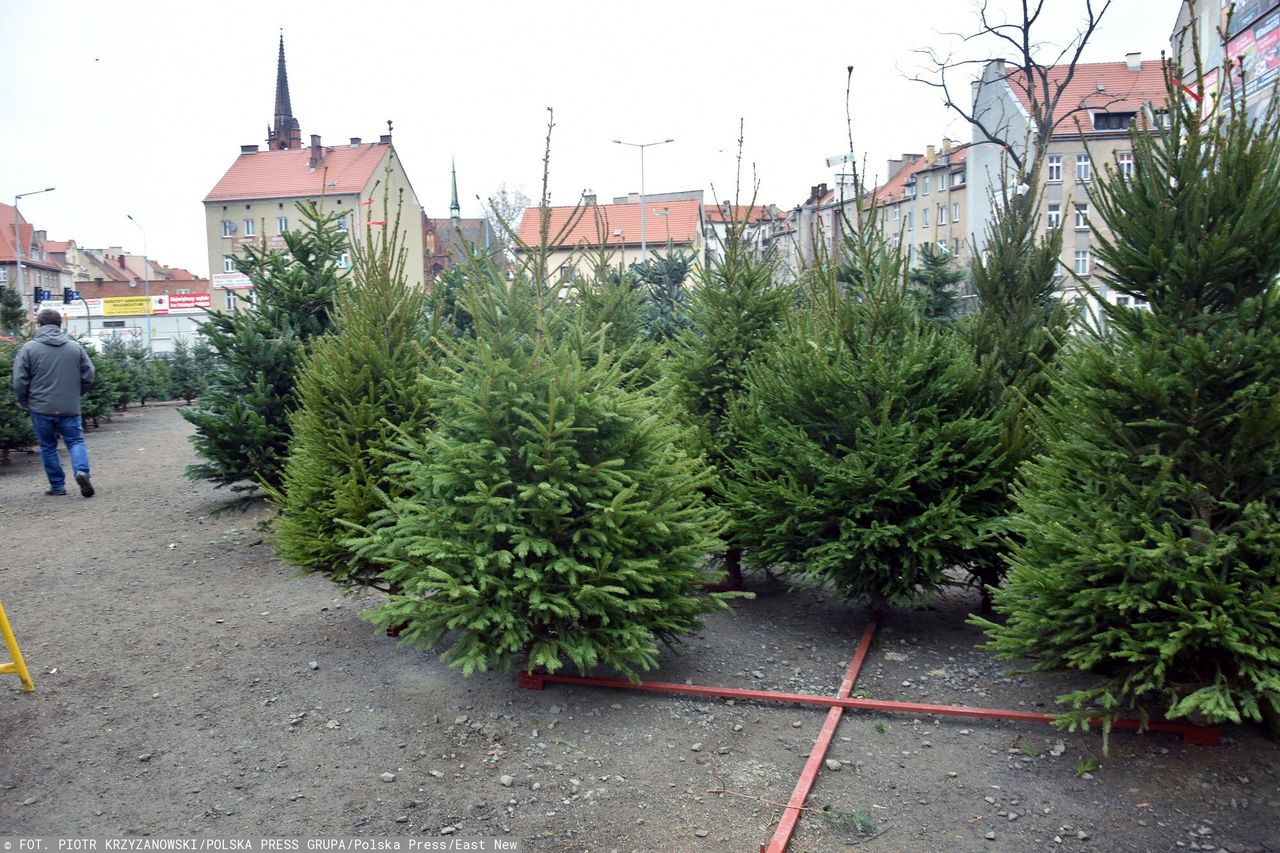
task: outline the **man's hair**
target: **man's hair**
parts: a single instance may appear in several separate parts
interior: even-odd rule
[[[62,315],[58,310],[51,308],[43,308],[36,314],[36,326],[55,325],[61,326],[62,322]]]

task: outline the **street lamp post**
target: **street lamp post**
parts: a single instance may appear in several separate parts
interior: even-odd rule
[[[131,214],[127,214],[127,218],[141,231],[144,247],[143,269],[144,287],[146,302],[146,326],[147,354],[149,358],[152,353],[152,323],[151,319],[152,307],[149,290],[148,257],[146,231],[141,225]]]
[[[611,140],[616,144],[638,148],[640,152],[641,180],[641,190],[640,194],[641,204],[641,235],[642,263],[647,262],[646,218],[647,218],[646,208],[644,154],[646,148],[671,142],[675,139],[668,138],[660,141],[645,143],[638,143],[628,142],[617,139]]]
[[[20,296],[25,296],[23,288],[22,241],[20,230],[20,217],[18,211],[18,203],[21,198],[43,193],[54,191],[56,187],[49,187],[44,189],[23,193],[15,194],[14,201],[14,221],[16,268],[16,287]],[[33,313],[37,303],[33,299]]]

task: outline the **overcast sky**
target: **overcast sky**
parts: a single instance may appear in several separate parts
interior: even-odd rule
[[[57,191],[21,200],[23,215],[51,236],[95,248],[117,245],[140,254],[144,242],[129,213],[145,228],[147,253],[161,262],[208,274],[202,200],[247,143],[264,144],[273,109],[278,36],[284,30],[292,105],[305,142],[313,132],[332,145],[356,135],[373,142],[394,121],[394,141],[428,216],[448,216],[450,158],[456,158],[463,216],[481,216],[480,201],[504,183],[538,198],[548,106],[555,108],[550,187],[552,204],[571,204],[587,188],[604,200],[640,189],[639,152],[610,142],[674,139],[645,153],[645,192],[703,189],[723,199],[733,196],[739,118],[745,120],[745,180],[759,176],[759,201],[790,208],[803,201],[810,185],[833,180],[825,158],[849,150],[845,113],[846,66],[852,65],[853,148],[882,177],[887,158],[951,138],[971,138],[962,122],[942,108],[938,92],[906,78],[923,67],[916,49],[950,44],[944,33],[974,30],[977,7],[966,0],[845,0],[648,0],[638,3],[489,0],[485,2],[278,0],[200,2],[0,0],[3,39],[0,106],[7,130],[0,137],[0,200],[50,185]],[[1155,59],[1168,45],[1178,0],[1115,0],[1084,59],[1119,62],[1131,50]],[[1085,0],[1048,0],[1052,16],[1039,33],[1044,40],[1065,40],[1076,32]],[[1012,0],[990,0],[994,8],[1014,7]]]

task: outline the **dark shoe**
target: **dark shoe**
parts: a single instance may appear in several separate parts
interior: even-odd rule
[[[45,491],[45,494],[49,496],[63,496],[67,494],[66,488],[55,488],[51,487]]]
[[[94,496],[95,490],[87,474],[77,472],[74,476],[75,480],[79,486],[82,496],[86,498]]]

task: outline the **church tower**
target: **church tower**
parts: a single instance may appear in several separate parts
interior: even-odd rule
[[[452,182],[452,199],[450,207],[450,217],[456,226],[460,219],[460,207],[458,199],[456,176],[456,161],[451,160]]]
[[[301,149],[301,134],[299,122],[292,115],[284,51],[283,35],[281,31],[279,49],[275,100],[274,125],[268,129],[267,146],[268,150]]]

